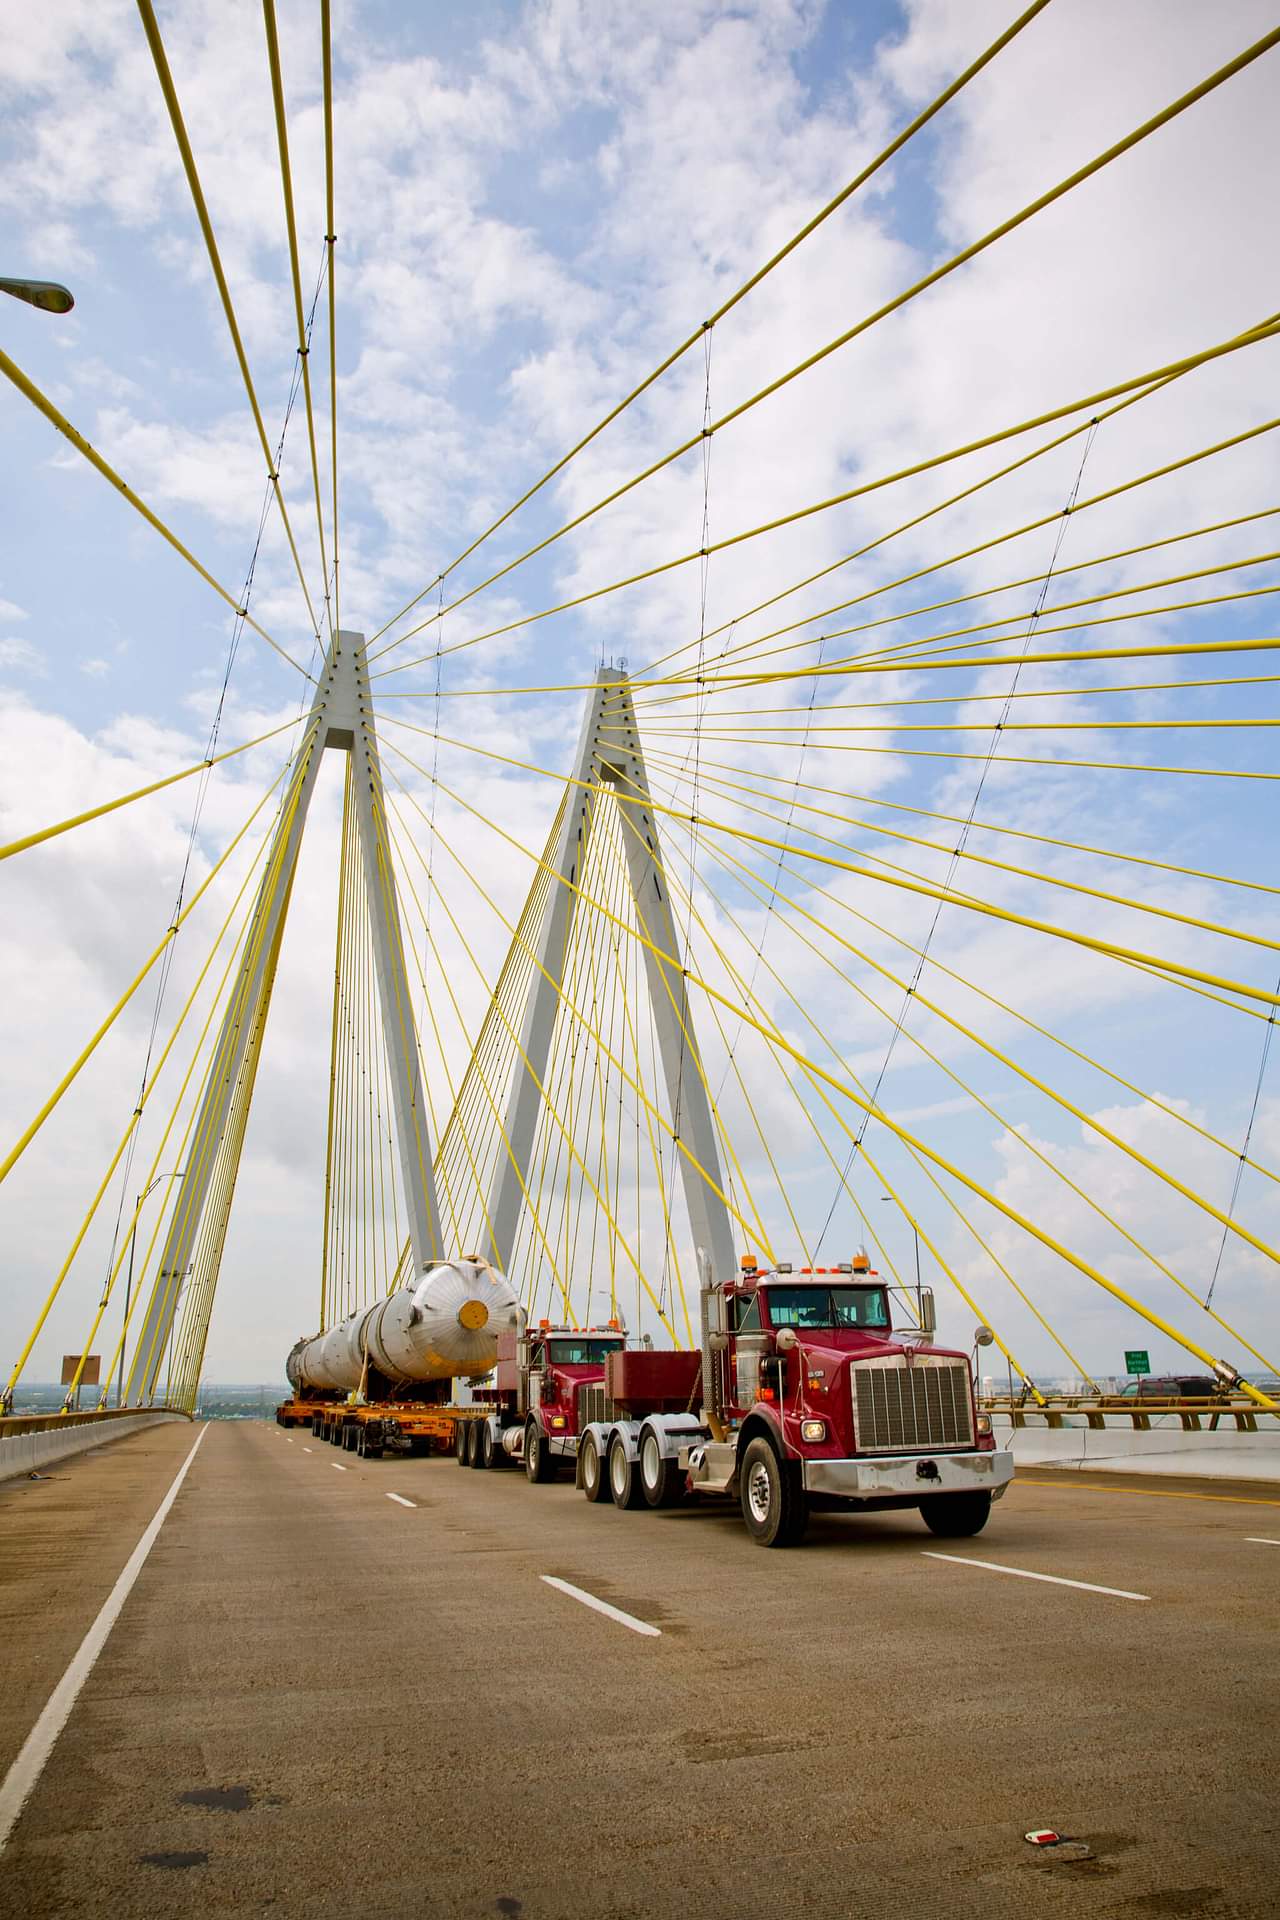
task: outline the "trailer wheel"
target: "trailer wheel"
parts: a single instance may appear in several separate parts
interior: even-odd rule
[[[668,1508],[680,1504],[684,1498],[686,1487],[686,1476],[679,1466],[678,1461],[663,1454],[657,1435],[651,1428],[644,1432],[640,1446],[639,1473],[644,1498],[649,1507],[656,1509]]]
[[[466,1466],[466,1455],[467,1423],[460,1419],[455,1421],[453,1447],[456,1463],[460,1466]]]
[[[808,1522],[808,1505],[794,1463],[783,1463],[769,1440],[759,1435],[747,1445],[739,1474],[741,1507],[747,1531],[756,1543],[765,1547],[787,1547],[797,1544],[802,1537]]]
[[[609,1485],[614,1505],[621,1509],[633,1510],[643,1504],[644,1495],[637,1463],[628,1459],[625,1443],[616,1434],[610,1446],[608,1461]]]
[[[545,1484],[555,1480],[559,1463],[550,1450],[545,1433],[536,1421],[530,1420],[526,1428],[524,1456],[527,1477],[532,1483]]]
[[[480,1436],[480,1466],[487,1470],[496,1470],[503,1465],[503,1453],[500,1443],[496,1438],[490,1423],[486,1420],[482,1426]]]
[[[363,1454],[366,1459],[381,1459],[383,1455],[383,1427],[381,1423],[361,1423],[360,1440],[363,1444]]]
[[[611,1498],[609,1481],[595,1436],[588,1434],[583,1440],[581,1450],[581,1474],[582,1488],[587,1500],[592,1503],[600,1503]]]
[[[481,1423],[476,1420],[468,1421],[466,1445],[466,1464],[468,1468],[478,1469],[481,1463],[480,1458],[480,1431]]]
[[[988,1492],[965,1492],[936,1495],[920,1503],[921,1515],[930,1531],[939,1537],[950,1538],[972,1537],[983,1529],[990,1515],[992,1500]]]

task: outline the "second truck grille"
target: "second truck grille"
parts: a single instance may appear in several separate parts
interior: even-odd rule
[[[962,1362],[931,1362],[918,1360],[910,1366],[903,1364],[853,1366],[851,1370],[857,1445],[860,1451],[902,1451],[974,1444],[967,1370]]]

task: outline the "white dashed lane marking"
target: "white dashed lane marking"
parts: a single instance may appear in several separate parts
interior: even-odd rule
[[[1045,1583],[1054,1584],[1107,1596],[1142,1602],[1148,1601],[1151,1596],[1126,1590],[1115,1589],[1090,1583],[966,1557],[922,1550],[924,1556],[935,1560],[971,1567]]]
[[[546,1584],[640,1635],[661,1638],[661,1630],[628,1614],[593,1595],[561,1579],[551,1576],[543,1575],[539,1578]]]
[[[399,1504],[404,1507],[416,1510],[418,1504],[394,1492],[389,1492],[385,1495],[388,1499]]]

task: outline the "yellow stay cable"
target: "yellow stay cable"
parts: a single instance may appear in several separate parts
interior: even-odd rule
[[[767,641],[797,632],[799,628],[891,593],[934,571],[956,564],[968,556],[961,555],[878,586],[733,647],[716,659],[720,667],[727,657],[749,662],[765,656],[756,651]],[[1055,569],[1054,578],[1059,579],[1172,545],[1226,531],[1280,513],[1280,507],[1271,507],[1192,529]],[[927,603],[843,632],[860,631],[991,598],[995,595],[1043,583],[1043,568],[1040,572],[933,603]],[[794,651],[815,645],[831,634],[813,634],[793,640],[785,651]],[[667,705],[669,697],[659,695],[647,705]],[[1071,515],[1077,515],[1087,503],[1076,502]],[[657,663],[651,663],[644,671],[652,674]],[[1034,617],[1040,618],[1045,610],[1041,608]]]
[[[300,359],[313,481],[316,521],[329,635],[333,639],[334,625],[330,593],[313,404],[309,368],[309,350],[301,284],[285,106],[274,0],[262,0],[271,82],[297,331],[297,352]]]
[[[455,600],[443,611],[452,612],[689,452],[701,446],[715,434],[951,274],[1133,148],[1244,69],[1280,42],[1280,28],[1276,28],[1091,160],[991,230],[707,426],[567,522]],[[400,645],[419,629],[412,629],[393,645]],[[1157,378],[1170,369],[1163,369],[1147,378]],[[1114,389],[1097,398],[1110,398]]]
[[[257,432],[273,493],[306,606],[313,634],[319,639],[319,625],[307,585],[235,313],[208,210],[152,0],[136,0],[180,154]]]
[[[1177,1286],[1201,1311],[1205,1312],[1273,1374],[1277,1368],[1236,1329],[1210,1308],[1205,1308],[1198,1295],[1163,1261],[1072,1179],[1069,1174],[937,1055],[905,1025],[903,1030],[915,1048],[1025,1149],[1053,1173],[1094,1212]],[[783,919],[783,924],[801,944],[825,963],[845,985],[852,987],[862,1000],[892,1026],[896,1017],[789,919]],[[742,863],[708,848],[726,872],[761,900],[774,891]],[[837,1060],[841,1057],[835,1043],[819,1027],[806,1006],[796,997],[781,975],[767,960],[764,964],[781,989]],[[1078,1372],[1087,1379],[1088,1372],[1042,1318],[1044,1324]],[[735,917],[722,898],[708,886],[709,894],[731,925],[742,931]],[[777,894],[783,905],[805,913],[787,894]],[[1039,1319],[1038,1311],[1030,1301],[1026,1302]],[[878,968],[889,980],[895,979],[885,970]],[[1020,1294],[1018,1283],[1007,1276]],[[822,925],[806,913],[804,917]]]
[[[244,622],[284,660],[309,682],[314,677],[274,639],[196,558],[183,543],[64,416],[7,354],[0,350],[0,371],[95,469],[102,474],[130,505],[194,570]]]
[[[610,410],[506,510],[372,636],[371,644],[379,639],[496,532],[698,343],[778,266],[887,163],[1042,11],[1049,0],[1036,0],[830,200],[647,375]],[[327,14],[328,0],[321,0]]]
[[[329,375],[332,530],[333,542],[333,625],[340,629],[339,497],[337,442],[336,329],[335,249],[337,240],[335,220],[333,91],[330,0],[320,0],[325,168]]]
[[[924,994],[917,985],[910,989],[912,1000],[1005,1067],[1194,1204],[1239,1235],[1272,1260],[1280,1261],[1280,1253],[1216,1207],[1211,1201],[1182,1182],[1049,1085]],[[899,990],[908,991],[908,982],[804,909],[797,901],[757,874],[755,881],[765,887],[793,911],[810,922]]]
[[[289,721],[251,740],[200,761],[175,773],[47,827],[28,834],[0,847],[0,861],[97,819],[232,758],[256,748],[290,730],[297,722]]]
[[[279,783],[278,778],[256,804],[246,821],[211,868],[205,879],[188,900],[146,962],[97,1028],[0,1165],[0,1182],[6,1177],[54,1109],[157,961],[162,955],[247,833]]]
[[[967,846],[959,849],[859,818],[796,800],[789,802],[793,826],[824,846],[844,848],[844,842],[794,819],[795,812],[810,814],[841,826],[848,826],[919,849],[926,853],[949,859],[958,852],[961,858],[992,870],[1143,913],[1220,937],[1279,952],[1280,941],[1176,910],[1132,895],[1118,894],[1045,871],[1038,871],[971,851]],[[735,800],[749,815],[777,821],[776,805],[757,807],[742,797],[748,793],[775,803],[778,798],[745,781],[730,782],[710,776],[702,783],[722,798]],[[792,848],[797,857],[807,857],[809,849],[799,846]],[[873,858],[865,849],[849,849]]]
[[[1156,966],[1170,975],[1201,982],[1270,1006],[1280,1006],[1280,995],[1172,961],[998,907],[994,903],[948,892],[925,881],[883,873],[828,854],[813,852],[806,856],[817,863],[927,898],[944,900],[1003,922],[1050,935],[1109,957]],[[702,815],[698,819],[703,827],[749,844],[785,852],[790,850],[784,842]],[[441,743],[462,747],[528,771],[541,771],[527,762],[440,735]],[[653,811],[688,824],[690,815],[653,800]],[[393,746],[393,750],[421,772],[407,754]],[[410,723],[393,721],[396,726],[405,727]],[[1011,759],[1001,764],[1019,764]]]
[[[893,1119],[878,1106],[858,1093],[855,1087],[825,1069],[791,1044],[779,1031],[772,1032],[698,974],[686,968],[687,984],[697,987],[790,1056],[801,1067],[875,1119],[902,1142],[957,1181],[1053,1253],[1211,1368],[1220,1365],[1216,1358],[1108,1278],[1082,1256],[1075,1253]],[[1280,1407],[1248,1382],[1241,1379],[1238,1389],[1257,1404],[1271,1411],[1280,1411]],[[1256,1240],[1236,1222],[1219,1217],[1241,1236],[1250,1240],[1273,1259],[1280,1259],[1280,1255]],[[656,958],[668,965],[673,964],[673,957],[653,948]],[[628,935],[652,947],[641,933],[628,928]],[[515,847],[521,844],[495,826],[496,830]],[[558,883],[572,888],[574,883],[557,874]],[[449,793],[454,802],[466,806],[456,794]],[[535,861],[538,857],[521,848],[527,857]],[[1218,1212],[1207,1203],[1201,1202],[1209,1212]],[[941,1264],[941,1255],[928,1243]],[[1161,1175],[1173,1184],[1172,1175]]]
[[[54,1304],[129,1141],[136,1131],[160,1076],[267,846],[264,838],[221,925],[187,999],[179,1013],[162,1052],[141,1093],[137,1110],[133,1111],[25,1345],[11,1373],[0,1401],[8,1405],[35,1343]],[[130,1238],[127,1234],[103,1292],[102,1302],[89,1339],[82,1344],[82,1359],[92,1351],[92,1337],[108,1302]],[[221,990],[220,985],[186,1074],[191,1075]],[[138,1209],[135,1205],[130,1234],[135,1230]],[[184,1080],[178,1096],[179,1103],[188,1083]],[[149,1186],[155,1170],[153,1166],[144,1185]]]
[[[580,594],[555,605],[456,642],[440,651],[448,655],[529,626],[554,615],[574,609],[793,525],[899,483],[921,475],[1087,409],[1094,413],[1103,402],[1180,374],[1280,334],[1280,321],[1246,334],[1239,335],[1176,361],[1111,385],[982,436],[768,520]],[[416,657],[370,676],[374,681],[415,668],[437,657],[432,655]]]
[[[1007,837],[1201,880],[1215,884],[1270,894],[1280,894],[1280,887],[1165,861],[1076,842],[976,819],[972,824],[972,830]],[[882,799],[874,795],[798,780],[791,776],[772,773],[763,768],[747,768],[740,765],[702,758],[702,768],[740,776],[748,775],[807,792],[813,792],[955,826],[966,825],[963,817]],[[682,765],[675,756],[654,752],[650,757],[670,770]],[[1003,694],[990,697],[1004,699]]]

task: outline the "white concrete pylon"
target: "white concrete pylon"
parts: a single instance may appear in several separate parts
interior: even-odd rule
[[[646,976],[672,1126],[688,1153],[677,1154],[694,1246],[707,1249],[717,1278],[727,1277],[734,1265],[734,1242],[722,1182],[716,1136],[686,988],[680,936],[672,909],[628,676],[618,669],[601,668],[587,707],[571,777],[569,797],[553,857],[554,871],[535,951],[535,964],[520,1034],[504,1127],[505,1141],[492,1183],[488,1210],[491,1258],[504,1272],[510,1266],[534,1141],[590,832],[593,809],[606,786],[613,789],[622,812],[628,876],[643,946]]]
[[[154,1397],[183,1278],[189,1269],[222,1142],[226,1136],[252,1038],[267,1018],[276,953],[296,871],[298,853],[322,753],[331,748],[349,753],[379,997],[415,1272],[444,1255],[427,1118],[369,688],[364,635],[341,629],[334,637],[322,669],[302,743],[288,785],[208,1075],[144,1323],[134,1350],[125,1399],[134,1404]]]

